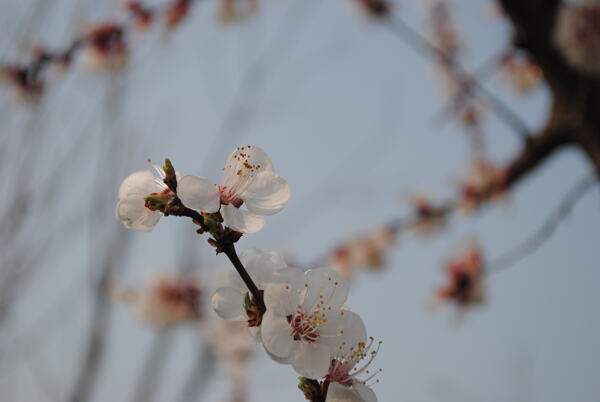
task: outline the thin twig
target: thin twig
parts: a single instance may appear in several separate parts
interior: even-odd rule
[[[395,16],[384,20],[386,26],[398,37],[410,46],[418,53],[428,58],[432,56],[440,57],[443,61],[448,63],[461,75],[469,80],[473,88],[484,96],[492,105],[495,112],[500,119],[508,126],[526,143],[529,138],[529,130],[520,117],[507,106],[495,95],[484,87],[461,65],[453,58],[447,54],[420,33],[405,22],[400,18]]]
[[[577,181],[575,185],[566,195],[561,202],[556,210],[552,212],[543,224],[529,237],[525,241],[506,253],[493,260],[489,265],[487,272],[491,274],[508,269],[516,263],[534,252],[553,235],[561,222],[569,215],[576,204],[592,187],[598,183],[598,177],[594,174]]]

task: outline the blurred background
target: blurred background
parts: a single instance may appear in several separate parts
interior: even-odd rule
[[[502,165],[523,146],[490,102],[478,103],[476,123],[455,112],[435,61],[404,26],[434,40],[431,28],[433,3],[413,0],[391,2],[397,26],[370,14],[361,1],[274,0],[238,1],[197,0],[190,3],[185,17],[168,28],[158,14],[177,2],[149,1],[143,4],[158,13],[142,33],[142,17],[113,0],[1,0],[0,63],[5,66],[33,64],[45,52],[63,50],[101,24],[113,23],[125,27],[126,65],[106,66],[78,44],[67,62],[45,67],[43,87],[15,83],[7,66],[0,94],[0,401],[303,401],[293,368],[274,364],[259,347],[251,358],[227,357],[228,343],[216,346],[214,332],[220,325],[208,302],[221,273],[231,269],[225,256],[217,256],[188,220],[165,218],[150,234],[127,230],[113,217],[119,184],[130,172],[149,168],[148,159],[160,164],[168,156],[179,171],[209,177],[217,182],[228,154],[236,145],[253,144],[266,149],[280,175],[290,183],[293,197],[283,212],[269,218],[262,232],[244,236],[236,246],[241,251],[253,247],[283,251],[292,263],[304,267],[327,264],[344,243],[413,213],[412,195],[428,193],[432,201],[451,198],[474,157],[473,141],[484,141],[486,160]],[[564,195],[592,169],[580,151],[571,148],[555,156],[497,201],[471,215],[453,214],[444,228],[430,237],[403,230],[386,249],[380,265],[353,273],[349,305],[363,317],[370,335],[384,342],[373,367],[383,369],[374,388],[380,401],[443,402],[526,402],[599,401],[600,339],[598,246],[600,213],[597,187],[582,195],[572,213],[541,246],[485,278],[485,302],[468,309],[448,303],[434,307],[431,299],[446,280],[444,265],[465,243],[477,238],[487,262],[502,256],[534,235],[560,205]],[[448,6],[460,46],[456,56],[467,71],[481,71],[480,83],[533,130],[547,119],[550,94],[543,82],[524,93],[515,92],[503,62],[513,28],[489,0],[440,1]],[[176,325],[154,325],[136,314],[135,304],[114,301],[115,288],[141,289],[161,273],[193,275],[200,287],[201,318]]]

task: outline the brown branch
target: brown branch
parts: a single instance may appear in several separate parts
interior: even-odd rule
[[[506,189],[512,188],[515,185],[522,179],[533,172],[544,162],[560,148],[572,142],[571,134],[569,130],[561,128],[555,128],[549,127],[529,139],[529,140],[507,166],[504,179],[502,186]]]

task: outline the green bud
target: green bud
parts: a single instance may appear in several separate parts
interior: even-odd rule
[[[248,292],[247,291],[245,297],[244,302],[244,306],[246,310],[251,310],[254,305],[250,296],[250,293]]]
[[[318,381],[313,379],[309,379],[305,377],[298,377],[299,380],[298,387],[303,393],[308,401],[312,401],[316,402],[322,400],[321,395],[321,389],[320,385]]]
[[[171,159],[166,158],[164,164],[163,169],[164,171],[167,176],[170,174],[175,174],[175,170],[170,160]]]
[[[146,202],[146,207],[152,210],[164,211],[167,205],[168,201],[164,196],[158,195],[148,195],[150,196],[144,197],[145,204]]]
[[[221,228],[221,221],[220,216],[216,213],[210,213],[212,214],[207,214],[203,215],[204,221],[205,226],[209,229],[207,230],[216,237],[219,237],[219,232]]]

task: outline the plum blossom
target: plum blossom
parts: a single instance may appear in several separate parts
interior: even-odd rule
[[[412,197],[410,201],[412,202],[414,218],[409,224],[409,228],[413,230],[417,234],[423,236],[428,236],[442,229],[447,223],[447,216],[446,218],[447,209],[443,206],[435,206],[428,196],[421,194],[417,194]]]
[[[348,285],[337,272],[326,268],[309,270],[305,272],[296,268],[288,268],[275,273],[273,282],[268,284],[264,293],[267,310],[263,318],[261,329],[262,342],[266,350],[280,362],[290,363],[296,371],[305,377],[315,379],[321,378],[326,375],[334,352],[348,335],[355,331],[361,332],[365,326],[359,316],[343,307],[348,295]]]
[[[481,249],[475,242],[456,256],[448,261],[445,266],[445,270],[448,276],[448,283],[440,288],[436,293],[436,299],[439,301],[446,301],[453,302],[461,307],[482,303],[484,298],[483,287],[484,263],[483,254]]]
[[[211,299],[212,306],[215,312],[222,318],[226,320],[239,321],[247,321],[249,327],[260,327],[262,317],[256,315],[252,308],[251,297],[245,284],[236,272],[230,270],[226,278],[224,285],[216,290]],[[274,273],[287,267],[283,256],[275,251],[267,250],[249,249],[240,254],[240,260],[260,291],[264,291],[265,287],[272,277]]]
[[[374,392],[368,384],[370,382],[375,383],[379,381],[373,379],[381,370],[370,373],[369,368],[378,353],[381,343],[380,341],[374,349],[374,338],[369,338],[369,343],[365,343],[366,334],[360,333],[363,339],[357,342],[350,342],[346,343],[337,350],[331,362],[326,378],[330,383],[328,392],[326,402],[376,402],[377,398]],[[357,378],[358,376],[365,374],[367,378],[361,379]],[[346,345],[354,345],[349,347]]]
[[[585,0],[577,4],[573,4],[565,3],[560,6],[555,27],[555,43],[569,64],[578,69],[586,73],[596,74],[600,73],[600,1],[596,0]]]
[[[29,68],[17,66],[10,67],[0,67],[0,82],[5,82],[11,86],[13,100],[18,103],[33,104],[38,102],[44,92],[44,83],[37,74],[32,74]]]
[[[220,211],[226,226],[238,232],[245,233],[253,233],[259,231],[265,224],[264,216],[274,214],[282,210],[290,198],[290,187],[288,183],[273,171],[273,166],[267,155],[261,148],[249,145],[236,148],[230,155],[225,166],[221,184],[215,185],[205,177],[189,175],[182,177],[178,184],[177,194],[185,206],[202,213],[215,213]],[[244,204],[247,210],[241,208]]]
[[[162,199],[166,203],[172,199],[175,195],[167,186],[163,181],[165,174],[164,170],[157,166],[153,166],[160,178],[155,177],[150,170],[144,170],[135,172],[129,175],[122,183],[119,189],[119,200],[116,207],[116,218],[127,228],[147,232],[152,231],[161,217],[162,213],[154,208],[143,199],[149,196],[156,196]]]
[[[145,6],[139,1],[129,1],[124,5],[129,12],[134,20],[136,30],[143,32],[147,30],[152,22],[153,18],[153,14],[151,10]]]
[[[201,289],[196,279],[186,278],[173,274],[163,273],[154,277],[148,285],[142,289],[136,289],[117,287],[113,288],[113,294],[117,300],[131,304],[135,307],[140,318],[144,321],[158,327],[169,327],[179,323],[190,321],[198,321],[201,317],[200,301]]]
[[[382,227],[374,230],[365,236],[349,239],[334,251],[330,258],[329,265],[346,279],[350,279],[356,270],[363,269],[379,269],[385,265],[385,255],[387,251],[394,242],[396,238],[396,230],[392,227]]]
[[[543,75],[543,74],[539,66],[528,57],[522,54],[511,52],[503,57],[502,62],[502,70],[508,82],[517,94],[525,94],[540,85]]]
[[[467,175],[459,182],[460,194],[459,209],[465,213],[473,213],[485,203],[491,200],[504,199],[506,192],[503,184],[505,179],[505,169],[498,168],[483,158],[477,158],[470,167]]]
[[[121,26],[113,23],[106,23],[93,26],[88,31],[86,39],[86,47],[83,56],[84,65],[93,71],[106,71],[120,69],[124,67],[127,63],[128,55],[128,49],[124,38],[125,32]]]
[[[176,27],[188,16],[191,3],[191,0],[171,0],[171,3],[169,4],[165,13],[166,22],[165,22],[167,29],[173,29]]]
[[[362,12],[373,18],[381,18],[385,17],[389,15],[391,10],[391,6],[387,0],[353,0]]]
[[[429,32],[429,37],[436,46],[446,57],[440,57],[438,61],[444,64],[448,63],[458,55],[462,47],[462,43],[453,17],[450,5],[446,0],[427,0],[429,14],[427,22],[427,28]]]
[[[238,21],[249,17],[257,12],[259,5],[258,0],[221,0],[218,12],[218,18],[223,23],[228,23]]]

